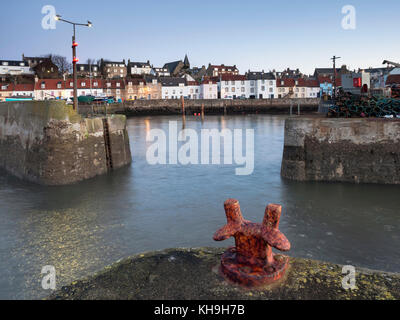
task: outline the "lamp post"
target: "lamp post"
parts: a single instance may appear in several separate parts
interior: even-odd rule
[[[85,24],[77,23],[62,19],[60,15],[56,15],[55,18],[58,21],[66,22],[67,23],[73,25],[72,49],[73,74],[73,90],[74,94],[73,109],[77,111],[78,113],[78,107],[77,86],[77,69],[76,65],[79,60],[76,55],[76,49],[78,45],[76,41],[76,26],[79,26],[92,27],[92,23],[89,21]]]
[[[337,76],[336,67],[336,60],[340,59],[341,57],[332,56],[334,57],[330,59],[333,60],[334,77],[333,82],[334,82],[333,85],[333,99],[334,105],[336,102],[336,80]]]

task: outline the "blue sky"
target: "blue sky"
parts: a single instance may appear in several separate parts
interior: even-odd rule
[[[80,28],[77,34],[79,59],[82,63],[88,58],[105,58],[115,60],[129,59],[137,61],[149,60],[156,66],[161,66],[166,62],[183,59],[186,52],[193,66],[216,64],[236,64],[242,73],[248,70],[299,68],[306,73],[312,73],[314,68],[330,66],[330,59],[334,54],[343,57],[338,63],[347,65],[351,68],[379,66],[385,58],[400,62],[400,44],[398,40],[400,0],[334,0],[330,1],[302,0],[273,1],[269,0],[204,0],[200,1],[182,0],[113,1],[75,0],[13,0],[3,5],[0,15],[2,42],[0,49],[0,59],[20,59],[23,52],[27,56],[43,55],[50,52],[70,57],[70,47],[72,27],[58,22],[56,30],[44,30],[40,24],[44,16],[41,12],[43,5],[53,5],[64,18],[80,22],[93,21],[93,29]],[[355,30],[343,30],[341,26],[343,15],[341,11],[344,5],[352,5],[356,8],[357,26]]]

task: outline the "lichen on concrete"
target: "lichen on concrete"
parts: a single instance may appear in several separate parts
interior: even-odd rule
[[[378,299],[383,300],[400,299],[400,275],[361,269],[356,269],[356,288],[352,290],[345,290],[342,286],[342,266],[334,264],[291,257],[289,270],[283,279],[272,285],[254,289],[243,288],[226,281],[218,271],[221,256],[225,249],[207,248],[197,249],[174,249],[137,255],[118,262],[89,278],[75,282],[62,288],[47,299],[74,300],[99,300],[103,299],[120,300],[218,300],[318,300],[322,299],[337,300],[366,300]]]
[[[83,118],[64,102],[56,101],[31,101],[29,102],[8,102],[0,105],[0,166],[12,174],[22,179],[45,185],[62,185],[74,183],[97,176],[108,172],[106,156],[105,135],[102,118]],[[112,116],[108,118],[109,128],[109,138],[114,170],[131,163],[131,156],[129,139],[126,129],[126,116]]]

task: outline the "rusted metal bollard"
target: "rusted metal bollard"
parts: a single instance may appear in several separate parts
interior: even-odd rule
[[[291,246],[287,238],[279,230],[279,225],[282,207],[279,205],[271,204],[267,206],[262,224],[253,223],[243,219],[239,203],[236,199],[230,199],[225,202],[225,210],[228,223],[214,234],[214,241],[223,241],[233,237],[235,238],[236,247],[230,248],[223,254],[221,262],[221,270],[224,275],[232,281],[248,287],[270,284],[278,280],[284,275],[289,263],[289,257],[272,253],[272,247],[282,251],[289,251]]]

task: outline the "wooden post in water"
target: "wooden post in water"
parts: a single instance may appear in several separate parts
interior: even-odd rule
[[[182,115],[185,115],[185,105],[184,98],[182,95],[181,99],[182,111]]]
[[[185,103],[183,95],[181,98],[182,110],[182,125],[183,129],[185,129],[186,123],[185,108]]]
[[[293,108],[293,104],[291,101],[290,110],[290,116],[292,116]]]
[[[202,103],[201,112],[201,116],[202,122],[204,122],[205,114],[205,108],[204,103]]]
[[[300,103],[298,103],[298,114],[300,117]]]

